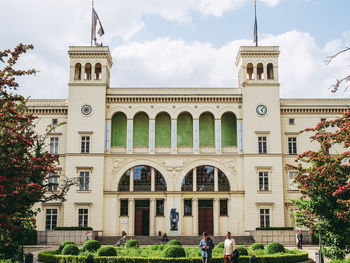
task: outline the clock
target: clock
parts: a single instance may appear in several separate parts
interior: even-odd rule
[[[267,112],[267,107],[264,105],[258,105],[256,109],[256,112],[261,116],[265,115]]]
[[[86,116],[91,114],[92,110],[92,107],[89,105],[85,105],[83,106],[82,106],[81,110],[82,114]]]

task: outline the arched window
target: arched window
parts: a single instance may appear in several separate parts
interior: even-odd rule
[[[183,112],[178,116],[177,121],[177,146],[180,147],[193,147],[193,120],[191,114],[187,112]]]
[[[75,72],[74,79],[77,80],[81,80],[81,63],[76,63],[75,66]]]
[[[164,178],[160,172],[158,170],[154,169],[155,171],[155,191],[167,191],[167,186],[166,182]]]
[[[137,166],[133,168],[134,170],[134,191],[139,192],[150,192],[151,190],[151,167],[147,166]]]
[[[207,112],[200,114],[199,121],[199,145],[202,146],[215,146],[215,128],[214,117],[211,113]]]
[[[210,166],[201,166],[196,168],[197,170],[197,191],[214,191],[214,167]]]
[[[264,72],[263,65],[262,63],[258,63],[257,66],[257,78],[260,79],[264,79]]]
[[[122,177],[119,182],[118,189],[118,191],[123,192],[129,192],[130,190],[130,170],[126,171]]]
[[[91,65],[90,63],[86,63],[85,66],[85,80],[91,80]]]
[[[121,112],[120,112],[113,114],[112,121],[112,126],[111,141],[111,145],[114,146],[126,146],[127,134],[127,118],[125,114]]]
[[[254,74],[253,65],[252,63],[248,63],[247,66],[247,79],[251,80],[254,79]]]
[[[229,112],[227,112],[222,115],[221,120],[221,135],[222,145],[223,147],[228,146],[237,146],[237,124],[236,117],[233,113]]]
[[[158,147],[170,147],[171,145],[171,119],[168,113],[162,112],[157,115],[155,121],[155,146]]]
[[[230,191],[230,185],[228,179],[224,173],[220,170],[218,168],[218,191]]]
[[[182,182],[181,189],[181,191],[188,191],[192,192],[193,190],[193,171],[191,170],[184,178]]]
[[[267,66],[267,78],[270,79],[274,79],[273,65],[272,63],[268,63]]]
[[[149,118],[147,114],[143,112],[139,112],[134,116],[133,123],[133,146],[138,147],[148,147],[149,143],[148,144],[149,138]]]
[[[102,79],[102,73],[101,75],[102,71],[102,67],[101,63],[96,63],[95,66],[95,80],[99,80]]]

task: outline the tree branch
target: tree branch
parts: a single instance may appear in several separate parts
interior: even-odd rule
[[[336,53],[335,55],[329,56],[327,58],[325,61],[325,62],[327,65],[334,59],[339,55],[350,50],[350,47],[346,47],[346,48]]]

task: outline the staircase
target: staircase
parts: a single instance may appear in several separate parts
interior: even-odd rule
[[[200,236],[168,236],[169,240],[175,239],[180,241],[183,245],[194,246],[198,246],[200,241],[203,238]],[[164,244],[161,237],[155,236],[132,236],[132,238],[138,241],[139,245],[145,245]],[[121,239],[121,236],[101,236],[95,238],[103,245],[114,245],[117,241]],[[252,236],[232,236],[235,240],[237,245],[252,245],[255,241]],[[225,240],[225,236],[213,236],[211,237],[215,245]],[[131,237],[126,238],[131,240]]]

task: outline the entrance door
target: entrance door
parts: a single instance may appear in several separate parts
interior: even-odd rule
[[[149,234],[149,200],[136,200],[135,203],[135,235],[138,236],[148,236]]]
[[[200,236],[203,232],[207,232],[209,235],[213,235],[213,200],[199,200],[198,207],[198,216],[199,224],[198,222],[199,232]]]

